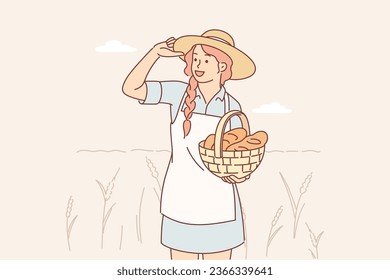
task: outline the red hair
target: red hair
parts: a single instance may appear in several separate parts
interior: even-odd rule
[[[188,85],[186,90],[187,96],[186,94],[185,101],[186,107],[184,110],[185,120],[183,123],[184,138],[189,134],[191,127],[191,118],[194,110],[196,106],[195,101],[196,94],[196,90],[198,83],[192,74],[193,50],[194,52],[195,44],[190,51],[185,55],[186,66],[184,70],[185,74],[190,77]],[[223,86],[225,82],[231,78],[232,74],[231,68],[232,66],[232,59],[225,53],[220,50],[210,46],[204,45],[200,45],[203,50],[206,54],[214,56],[218,62],[226,64],[226,69],[222,72],[220,81],[220,85]]]

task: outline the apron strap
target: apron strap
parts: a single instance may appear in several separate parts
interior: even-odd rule
[[[178,111],[175,117],[172,121],[173,124],[176,121],[178,114],[182,113],[182,109],[184,105],[186,96],[187,96],[187,92],[185,91],[179,105],[178,110]]]
[[[230,111],[230,95],[226,92],[225,91],[224,106],[224,112],[225,114]],[[232,129],[231,120],[231,119],[229,120],[228,129],[230,130]]]

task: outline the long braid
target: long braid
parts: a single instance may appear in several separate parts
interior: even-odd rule
[[[190,120],[193,114],[193,112],[196,106],[195,101],[196,93],[196,89],[198,85],[198,83],[195,78],[191,76],[187,87],[185,101],[186,107],[184,110],[185,120],[183,123],[184,137],[186,137],[189,133],[191,129],[191,122]]]

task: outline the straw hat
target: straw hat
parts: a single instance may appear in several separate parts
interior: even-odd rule
[[[253,61],[244,53],[235,47],[233,38],[227,33],[221,30],[216,29],[212,29],[207,31],[200,36],[195,35],[191,35],[183,36],[177,39],[174,44],[174,51],[180,51],[186,53],[195,45],[201,44],[202,45],[207,45],[218,49],[229,55],[233,62],[232,67],[232,75],[231,79],[234,80],[244,79],[249,77],[254,74],[255,70],[255,65]]]

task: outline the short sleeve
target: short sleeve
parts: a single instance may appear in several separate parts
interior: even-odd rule
[[[161,83],[157,81],[148,81],[144,84],[146,84],[147,91],[146,95],[146,99],[143,101],[139,100],[140,104],[153,105],[160,103],[160,102],[162,95],[162,90]]]
[[[235,99],[229,94],[230,110],[237,110],[242,111],[241,107],[238,101]],[[236,116],[235,116],[231,118],[231,129],[242,127],[242,124],[240,118]]]
[[[140,104],[151,105],[159,104],[160,103],[167,104],[171,105],[171,117],[173,121],[178,113],[179,107],[187,87],[187,83],[179,81],[146,81],[147,92],[146,93],[146,97],[144,101],[140,101]]]
[[[150,105],[154,105],[160,103],[162,91],[161,87],[161,83],[159,82],[151,81],[147,81],[149,82],[145,82],[146,86],[146,96],[145,100],[139,100],[138,102],[141,104]]]

